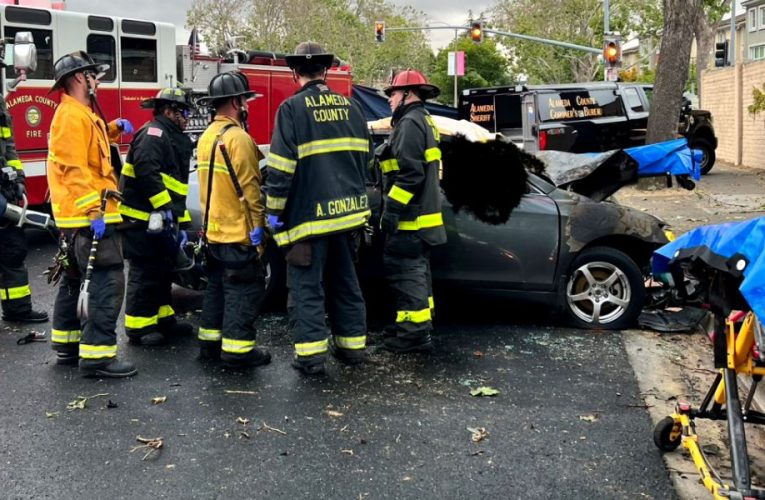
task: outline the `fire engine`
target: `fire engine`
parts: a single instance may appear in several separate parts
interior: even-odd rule
[[[282,54],[231,49],[225,57],[200,56],[193,46],[176,46],[176,27],[168,23],[105,16],[61,10],[0,5],[0,28],[2,36],[13,39],[17,32],[31,32],[37,51],[37,70],[11,91],[6,83],[14,79],[13,67],[7,67],[2,88],[13,123],[15,141],[27,178],[29,205],[39,205],[48,202],[46,163],[50,124],[59,101],[59,94],[48,92],[53,84],[53,63],[62,55],[78,50],[86,50],[97,62],[109,64],[110,68],[100,81],[97,98],[108,121],[120,117],[130,120],[138,128],[151,118],[151,111],[139,108],[142,101],[154,95],[161,87],[180,86],[191,90],[196,98],[205,95],[210,80],[218,73],[238,69],[246,75],[252,89],[263,95],[250,104],[248,126],[250,133],[258,144],[269,144],[278,105],[298,89]],[[352,93],[351,68],[337,60],[328,77],[328,84],[334,90],[348,96]],[[206,108],[197,108],[187,131],[194,137],[203,131],[210,119]],[[119,140],[120,151],[124,155],[133,136],[125,134]],[[8,47],[6,54],[12,53],[12,47]]]

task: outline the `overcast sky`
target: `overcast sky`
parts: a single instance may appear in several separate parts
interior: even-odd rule
[[[66,0],[66,10],[117,16],[169,22],[176,25],[176,39],[178,43],[185,43],[188,39],[188,33],[184,29],[186,11],[191,6],[191,0],[130,0],[126,1],[82,0]],[[396,2],[400,5],[410,5],[424,12],[435,26],[439,23],[462,24],[468,17],[467,3],[463,0],[412,0],[408,3],[402,1]],[[453,37],[453,33],[446,30],[434,30],[431,35],[431,42],[435,49],[447,45]],[[489,0],[479,0],[471,5],[474,13],[478,15],[482,9],[487,9],[493,2]]]

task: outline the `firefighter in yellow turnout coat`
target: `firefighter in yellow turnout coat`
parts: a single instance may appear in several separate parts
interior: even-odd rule
[[[199,333],[202,359],[221,359],[228,367],[243,368],[270,363],[271,355],[266,349],[256,346],[256,333],[254,325],[265,290],[264,274],[259,255],[264,236],[264,209],[260,195],[261,177],[258,162],[261,156],[256,145],[245,129],[247,116],[247,101],[256,95],[249,87],[246,77],[237,71],[218,75],[211,81],[207,100],[215,109],[215,119],[200,138],[197,149],[201,204],[208,248],[207,263],[208,284],[205,294]]]

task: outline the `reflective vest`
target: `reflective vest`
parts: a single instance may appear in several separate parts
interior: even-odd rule
[[[199,139],[197,150],[200,203],[204,221],[207,202],[208,181],[210,177],[210,161],[213,144],[217,145],[214,159],[209,221],[206,234],[210,243],[235,243],[250,245],[249,232],[256,227],[264,227],[264,210],[261,198],[261,175],[259,167],[259,160],[262,156],[254,141],[235,119],[223,116],[217,116]],[[227,125],[233,125],[224,132],[221,139],[230,157],[233,169],[244,193],[244,200],[240,201],[222,153],[217,141],[218,136]]]
[[[404,110],[403,116],[396,122],[387,147],[383,148],[380,158],[380,167],[385,177],[385,207],[400,214],[398,231],[415,231],[429,245],[438,245],[446,242],[446,233],[443,220],[440,187],[441,152],[438,146],[440,135],[438,129],[423,103],[417,102],[408,105]]]
[[[147,222],[151,211],[171,209],[179,223],[190,222],[191,218],[186,208],[186,198],[188,191],[189,163],[193,147],[191,141],[175,123],[163,116],[158,116],[136,132],[121,173],[120,186],[124,198],[119,210],[128,220],[142,224]]]
[[[61,102],[56,109],[51,126],[47,170],[47,174],[54,217],[58,228],[71,228],[88,227],[90,223],[88,216],[89,212],[99,210],[103,189],[117,190],[117,183],[110,159],[110,138],[107,132],[107,125],[89,108],[63,92]],[[107,202],[104,218],[107,224],[123,222],[116,201],[110,198]],[[109,126],[115,138],[120,132],[112,122]]]
[[[347,231],[363,226],[371,214],[366,189],[366,170],[372,157],[372,150],[366,123],[359,106],[350,99],[331,91],[323,81],[312,81],[280,105],[267,161],[268,171],[266,191],[267,195],[266,208],[269,214],[278,215],[284,226],[273,235],[278,246],[290,245],[308,238]]]

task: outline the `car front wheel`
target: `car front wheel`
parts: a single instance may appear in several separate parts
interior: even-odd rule
[[[564,296],[563,305],[565,315],[572,325],[581,328],[620,329],[632,326],[641,310],[645,299],[645,292],[643,277],[637,264],[626,254],[616,249],[605,247],[596,247],[582,251],[573,262],[563,290]]]

